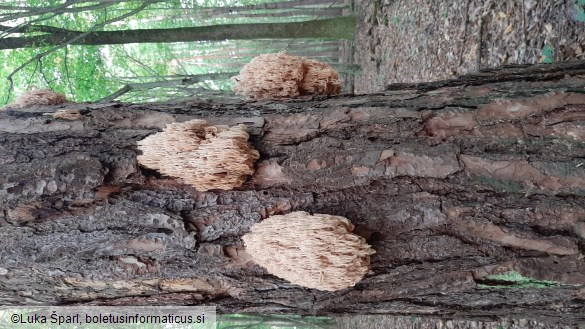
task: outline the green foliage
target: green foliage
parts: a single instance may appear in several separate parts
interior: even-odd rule
[[[295,315],[271,315],[249,314],[230,314],[226,315],[218,315],[218,329],[244,328],[265,329],[316,329],[335,328],[335,320],[328,317],[306,317]]]
[[[542,54],[543,58],[542,62],[545,63],[550,63],[554,62],[553,58],[554,54],[554,50],[551,46],[547,45],[545,45],[541,51],[541,56]]]
[[[487,276],[486,278],[486,282],[491,282],[488,284],[480,284],[477,286],[481,289],[506,288],[545,288],[557,286],[559,284],[553,281],[538,280],[522,276],[519,272],[511,271],[506,273]]]
[[[230,91],[232,85],[229,79],[205,80],[193,85],[172,86],[168,80],[180,80],[180,75],[187,76],[226,72],[236,72],[254,56],[268,51],[267,41],[256,41],[249,43],[228,40],[221,42],[205,42],[84,46],[70,45],[54,48],[39,44],[34,48],[0,51],[0,75],[11,79],[0,79],[0,89],[3,95],[0,106],[9,102],[17,95],[33,87],[52,89],[66,94],[68,99],[79,102],[100,100],[114,93],[126,85],[138,86],[142,84],[160,82],[162,86],[146,90],[134,89],[118,99],[128,102],[165,101],[176,98],[204,96],[211,91]],[[282,17],[247,17],[226,14],[220,7],[231,6],[245,6],[278,1],[272,0],[170,0],[150,3],[146,8],[124,19],[115,19],[139,8],[143,2],[126,0],[105,2],[86,0],[64,7],[65,0],[27,0],[27,7],[50,9],[28,17],[20,10],[0,9],[0,17],[4,18],[3,25],[16,27],[31,24],[30,30],[19,33],[1,32],[2,37],[28,37],[43,34],[42,26],[82,32],[154,28],[172,28],[218,24],[296,21],[310,20],[316,17],[293,15]],[[285,41],[273,47],[272,52],[285,50],[291,42]],[[2,5],[19,6],[23,1],[5,0]],[[235,56],[242,48],[244,55]],[[222,14],[212,14],[218,9]],[[253,13],[263,12],[254,9]],[[21,67],[27,61],[31,62]]]
[[[583,8],[584,4],[579,4],[581,5],[576,8],[576,20],[579,22],[585,22],[585,9]],[[581,0],[578,2],[584,2],[585,4],[585,0]]]

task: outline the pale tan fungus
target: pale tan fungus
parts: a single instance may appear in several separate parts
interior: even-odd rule
[[[24,93],[16,98],[14,102],[8,105],[11,107],[22,108],[30,106],[39,105],[57,105],[62,104],[67,102],[65,95],[57,93],[49,89],[40,89],[34,88]]]
[[[231,78],[235,82],[234,91],[248,99],[280,99],[293,98],[304,95],[329,95],[340,94],[341,84],[338,73],[329,65],[318,61],[289,55],[283,52],[278,53],[259,55],[243,67],[239,75]]]
[[[248,135],[246,131],[246,126],[242,124],[231,127],[222,125],[215,126],[207,124],[205,120],[196,120],[179,123],[170,123],[162,132],[149,136],[138,143],[138,148],[144,153],[138,156],[139,163],[149,168],[157,170],[165,175],[181,178],[185,183],[193,186],[199,191],[206,191],[212,189],[218,189],[229,190],[242,185],[246,181],[246,176],[254,173],[254,163],[259,158],[259,154],[248,142]]]
[[[304,59],[303,65],[305,66],[305,74],[300,86],[300,91],[301,95],[331,95],[340,94],[341,86],[338,73],[329,65],[316,60]]]
[[[62,109],[64,110],[59,110],[51,114],[54,119],[74,120],[78,120],[82,119],[82,115],[81,114],[78,110],[68,109]]]
[[[364,238],[352,233],[354,227],[348,219],[343,217],[324,214],[311,215],[305,212],[300,211],[282,215],[271,216],[251,228],[251,232],[242,237],[246,247],[246,251],[257,264],[267,269],[269,273],[295,284],[305,287],[327,291],[334,291],[354,286],[358,282],[365,276],[369,269],[370,257],[375,251],[366,243]]]

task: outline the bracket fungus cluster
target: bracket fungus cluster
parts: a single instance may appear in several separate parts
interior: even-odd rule
[[[248,135],[246,131],[246,126],[242,124],[230,127],[223,125],[214,126],[209,124],[204,120],[195,119],[187,122],[169,124],[162,132],[151,135],[138,142],[138,148],[144,153],[138,156],[138,162],[146,167],[157,170],[165,175],[182,178],[184,182],[193,186],[199,191],[206,191],[212,189],[219,189],[228,190],[242,185],[245,181],[247,175],[253,174],[255,161],[260,157],[258,151],[254,150],[248,142]]]
[[[13,103],[9,104],[10,107],[19,108],[23,108],[36,105],[57,105],[62,104],[68,102],[64,94],[57,93],[49,89],[42,89],[34,88],[17,97]]]
[[[341,85],[338,73],[329,65],[318,61],[289,55],[283,52],[278,53],[259,55],[243,67],[239,75],[231,78],[235,82],[234,91],[250,100],[295,98],[304,95],[334,95],[340,93]]]
[[[364,238],[352,233],[354,227],[348,219],[343,217],[323,214],[311,215],[305,212],[300,211],[282,215],[272,216],[253,226],[250,233],[243,236],[246,251],[256,263],[267,269],[269,273],[295,284],[310,288],[328,291],[335,291],[353,286],[363,278],[369,269],[370,257],[375,251],[366,243]]]

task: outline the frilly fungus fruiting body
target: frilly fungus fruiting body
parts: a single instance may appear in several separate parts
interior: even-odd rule
[[[304,95],[332,95],[340,93],[341,85],[338,73],[329,65],[318,61],[289,55],[283,53],[259,55],[243,67],[239,75],[231,78],[235,82],[234,91],[248,99],[279,99],[292,98]]]
[[[17,97],[13,103],[9,104],[10,107],[21,108],[36,105],[57,105],[62,104],[67,102],[65,95],[57,93],[49,89],[40,89],[34,88]]]
[[[250,233],[243,236],[247,252],[256,263],[267,269],[269,273],[298,285],[326,291],[334,291],[353,286],[363,278],[368,271],[370,260],[369,256],[375,252],[366,242],[364,238],[350,232],[355,228],[346,217],[321,214],[311,215],[305,212],[294,212],[286,215],[280,215],[272,216],[253,226]]]
[[[182,123],[169,123],[164,131],[150,136],[138,142],[138,148],[144,153],[138,156],[139,163],[149,168],[158,170],[165,175],[182,178],[184,182],[193,186],[199,191],[206,191],[212,189],[219,189],[228,190],[242,185],[248,175],[254,174],[254,162],[259,158],[259,154],[248,142],[248,135],[244,124],[231,127],[222,125],[216,126],[210,125],[204,120],[192,120]]]

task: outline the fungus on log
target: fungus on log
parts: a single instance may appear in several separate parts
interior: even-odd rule
[[[248,99],[280,99],[293,98],[304,95],[334,95],[340,93],[341,85],[338,73],[329,65],[318,61],[289,55],[283,52],[278,53],[259,55],[243,67],[239,75],[232,78],[235,83],[234,91]]]
[[[139,149],[144,153],[138,156],[139,163],[149,168],[159,170],[162,174],[182,178],[185,183],[192,185],[199,191],[206,191],[212,189],[229,190],[242,185],[245,181],[247,175],[254,174],[254,163],[259,157],[259,153],[251,147],[247,141],[249,137],[243,124],[230,127],[222,125],[216,126],[210,125],[204,120],[195,119],[184,123],[172,123],[162,132],[149,136],[138,143]]]
[[[42,89],[34,88],[24,93],[15,99],[15,101],[6,107],[23,108],[31,106],[40,105],[57,105],[62,104],[68,102],[64,94],[57,93],[49,89]]]
[[[370,255],[376,252],[366,243],[364,238],[352,233],[354,225],[345,217],[322,214],[311,215],[302,211],[298,211],[284,215],[278,215],[272,216],[252,227],[251,232],[242,237],[248,253],[256,263],[266,268],[269,273],[298,285],[310,288],[328,291],[335,291],[353,286],[363,278],[368,271],[370,262]]]
[[[454,80],[412,85],[391,86],[384,94],[326,97],[285,102],[254,102],[142,104],[67,104],[67,108],[83,111],[82,120],[54,120],[45,114],[56,108],[34,108],[0,112],[0,299],[4,305],[216,305],[218,313],[290,313],[307,315],[396,314],[491,320],[509,317],[572,325],[583,323],[585,311],[585,96],[585,62],[510,67],[477,73]],[[271,216],[299,211],[349,217],[357,233],[377,252],[370,256],[370,271],[355,287],[332,292],[305,288],[271,275],[251,261],[241,238],[256,224]],[[239,189],[202,191],[138,168],[136,143],[172,123],[203,117],[211,124],[233,126],[244,122],[249,127],[250,143],[263,155],[253,176]],[[548,282],[545,288],[509,282],[497,277],[514,272],[530,282]]]

